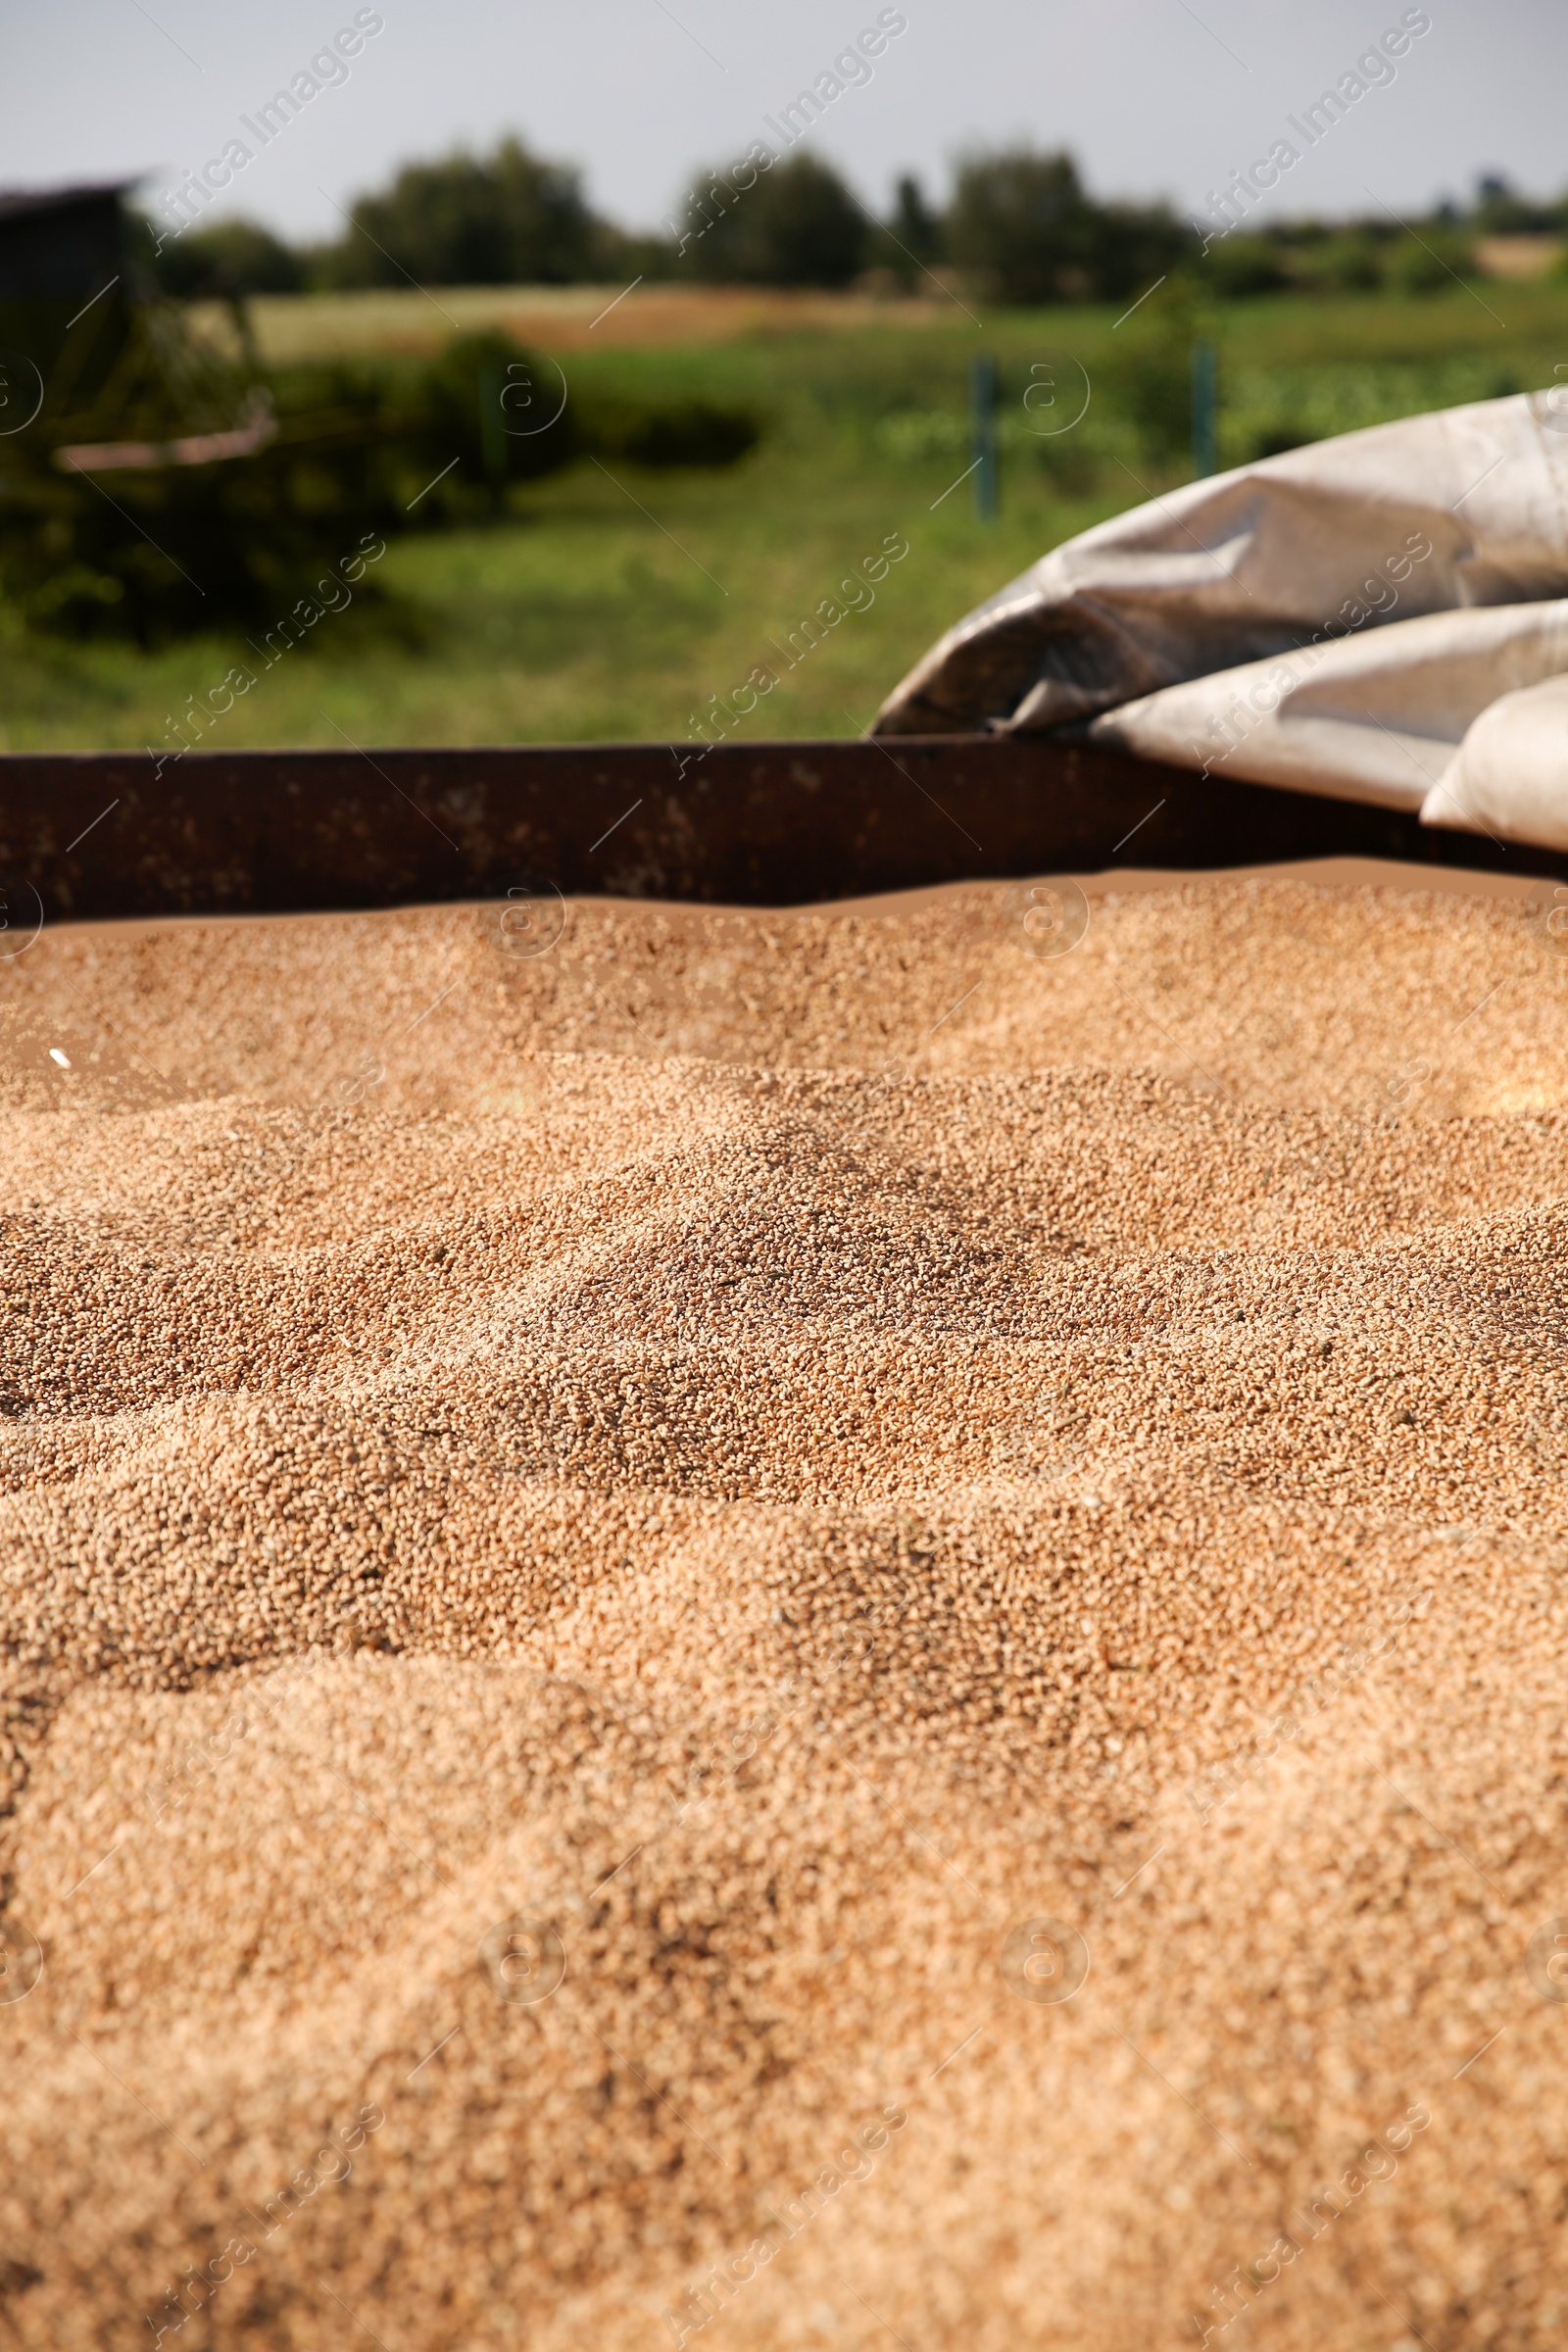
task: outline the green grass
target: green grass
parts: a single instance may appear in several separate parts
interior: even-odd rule
[[[517,494],[507,516],[488,528],[402,539],[377,568],[395,594],[396,615],[359,607],[320,622],[312,640],[264,670],[237,635],[190,640],[153,654],[0,635],[0,744],[11,749],[164,746],[167,720],[246,662],[258,682],[203,738],[208,746],[419,742],[433,744],[686,737],[690,715],[765,664],[783,676],[741,729],[743,736],[849,734],[944,628],[1060,540],[1186,473],[1181,445],[1187,343],[1200,327],[1221,344],[1222,459],[1248,456],[1247,436],[1306,437],[1406,411],[1545,382],[1568,356],[1568,287],[1513,284],[1431,300],[1270,298],[1200,318],[1157,299],[1120,329],[1105,310],[1001,316],[978,331],[956,311],[924,324],[869,322],[807,331],[787,319],[737,340],[562,350],[569,380],[583,391],[694,392],[757,407],[769,422],[762,450],[728,472],[605,473],[586,464]],[[980,522],[967,484],[933,505],[968,463],[963,417],[969,358],[981,346],[997,352],[1008,397],[1001,519]],[[1018,402],[1033,361],[1050,351],[1070,353],[1096,387],[1084,427],[1054,442],[1033,440]],[[890,533],[908,539],[908,557],[791,669],[777,648]]]

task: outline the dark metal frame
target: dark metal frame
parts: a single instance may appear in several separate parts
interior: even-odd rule
[[[1372,857],[1522,875],[1568,874],[1563,855],[1420,825],[1413,815],[1194,773],[1057,739],[906,738],[717,746],[701,759],[689,746],[603,745],[493,749],[195,752],[162,764],[143,753],[0,756],[0,889],[37,893],[45,920],[377,907],[499,895],[518,884],[583,894],[746,905],[796,905],[966,879],[1140,866],[1195,869],[1342,856]]]

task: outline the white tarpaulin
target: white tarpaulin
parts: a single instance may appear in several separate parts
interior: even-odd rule
[[[1401,420],[1298,450],[1168,493],[1066,543],[951,630],[887,701],[874,725],[878,733],[1038,732],[1091,720],[1093,738],[1157,760],[1245,779],[1421,810],[1422,818],[1568,849],[1568,404],[1560,388]]]

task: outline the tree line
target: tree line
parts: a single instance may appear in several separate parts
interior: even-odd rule
[[[755,146],[747,163],[699,172],[659,234],[630,234],[592,210],[577,169],[538,157],[513,137],[484,157],[464,152],[403,166],[384,189],[358,198],[341,238],[302,248],[250,221],[229,219],[163,237],[152,267],[166,292],[186,298],[425,284],[620,283],[636,278],[790,287],[917,289],[935,274],[960,279],[1000,301],[1028,306],[1131,297],[1161,275],[1184,268],[1224,297],[1276,290],[1436,289],[1473,269],[1478,235],[1568,230],[1568,200],[1532,205],[1494,175],[1481,180],[1471,208],[1442,207],[1407,230],[1385,216],[1337,223],[1302,220],[1204,237],[1166,205],[1099,201],[1088,191],[1072,156],[1022,145],[962,158],[945,206],[932,206],[917,175],[902,177],[888,218],[874,219],[832,166],[807,153],[772,159]]]

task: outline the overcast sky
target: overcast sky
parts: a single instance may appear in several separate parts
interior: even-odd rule
[[[594,204],[629,225],[657,225],[698,162],[735,155],[880,12],[879,0],[384,0],[383,23],[337,86],[324,88],[240,174],[221,204],[299,237],[336,234],[342,206],[405,159],[489,144],[506,131],[583,167]],[[907,29],[890,42],[869,82],[845,91],[809,136],[874,206],[886,204],[896,174],[912,168],[940,192],[956,150],[1022,137],[1073,149],[1100,195],[1167,196],[1190,214],[1231,168],[1250,164],[1403,12],[1399,0],[906,0]],[[0,0],[0,185],[18,187],[146,172],[153,190],[212,156],[355,15],[355,0],[270,0],[266,7],[173,0]],[[1568,4],[1563,0],[1430,0],[1431,29],[1411,44],[1393,82],[1373,89],[1283,178],[1273,211],[1333,213],[1383,204],[1399,213],[1469,192],[1478,172],[1500,169],[1528,191],[1554,194],[1568,183]]]

